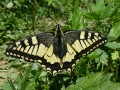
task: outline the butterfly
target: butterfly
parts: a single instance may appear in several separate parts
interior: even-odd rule
[[[74,66],[79,60],[82,56],[82,55],[86,54],[86,55],[90,53],[100,46],[105,44],[107,41],[107,40],[106,36],[105,36],[100,33],[94,31],[82,30],[72,30],[64,32],[61,30],[61,26],[57,24],[57,28],[55,32],[46,32],[37,34],[33,36],[26,37],[26,38],[19,41],[17,41],[8,46],[5,52],[6,55],[26,60],[27,61],[35,62],[40,63],[43,68],[54,75],[55,75],[64,70],[71,72]]]

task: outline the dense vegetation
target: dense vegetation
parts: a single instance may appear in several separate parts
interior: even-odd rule
[[[1,0],[0,3],[0,85],[1,83],[0,89],[3,90],[118,90],[120,87],[120,1],[118,0],[10,0]],[[104,46],[101,47],[90,54],[81,58],[79,63],[75,67],[71,75],[66,74],[62,74],[57,76],[53,76],[48,73],[41,68],[39,64],[35,63],[31,63],[9,57],[7,57],[3,54],[8,44],[12,42],[37,33],[45,31],[54,31],[55,27],[59,22],[62,26],[62,30],[75,30],[88,29],[98,31],[106,35],[108,39],[108,43]]]

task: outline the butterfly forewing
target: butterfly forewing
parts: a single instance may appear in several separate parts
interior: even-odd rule
[[[106,43],[107,42],[107,38],[103,35],[100,33],[92,31],[69,31],[71,32],[66,32],[65,34],[65,38],[66,40],[72,47],[77,53],[82,54],[87,54],[91,52],[98,47]]]

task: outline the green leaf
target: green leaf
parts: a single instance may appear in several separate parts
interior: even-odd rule
[[[100,49],[97,49],[89,55],[87,56],[91,59],[95,59],[97,63],[100,63],[98,64],[102,63],[102,64],[107,66],[108,64],[108,59],[107,61],[108,57],[108,56],[106,52]]]
[[[97,4],[92,4],[92,7],[91,7],[94,12],[98,15],[100,15],[103,11],[105,7],[104,4],[104,0],[100,0],[95,3]]]
[[[90,13],[86,14],[87,17],[93,19],[98,20],[102,20],[107,18],[110,17],[111,13],[114,9],[110,4],[106,5],[105,6],[105,1],[103,0],[98,0],[94,5],[93,2],[91,6],[92,10],[92,13]]]
[[[113,40],[117,39],[120,35],[120,22],[116,22],[118,23],[115,23],[110,31],[109,35],[107,36],[109,37],[113,39]]]
[[[81,59],[80,57],[80,62],[78,62],[75,66],[74,71],[73,69],[74,72],[77,76],[82,75],[85,71],[86,73],[87,67],[87,63],[88,65],[87,61],[87,57],[82,57]]]
[[[8,34],[5,38],[15,39],[14,35],[12,35]]]
[[[111,56],[113,60],[117,60],[120,56],[119,57],[119,53],[120,52],[116,51],[112,53],[111,52]]]
[[[79,0],[76,0],[75,4],[74,8],[75,7],[71,17],[72,17],[72,22],[71,20],[72,26],[71,28],[74,30],[82,29],[84,25],[84,20],[83,16],[84,10],[80,7],[79,6]]]
[[[85,77],[79,78],[75,85],[70,85],[69,88],[68,86],[66,90],[119,90],[120,86],[120,82],[119,84],[117,83],[112,83],[110,80],[110,79],[112,75],[112,74],[97,73],[95,74],[88,76],[90,77]]]
[[[98,53],[102,53],[100,57],[98,58],[96,58],[96,62],[100,64],[101,63],[104,65],[108,66],[108,56],[106,52],[100,49],[98,49]]]
[[[111,49],[116,49],[120,48],[120,43],[117,43],[115,40],[114,42],[109,42],[105,44],[107,45],[104,45]]]
[[[100,51],[97,49],[95,51],[88,55],[88,57],[92,60],[97,58],[101,56],[102,52],[98,52]]]
[[[26,89],[29,84],[28,80],[29,82],[29,75],[31,71],[31,67],[32,66],[28,67],[24,75],[24,77],[21,76],[21,80],[19,82],[19,88],[18,86],[19,90],[26,90]]]

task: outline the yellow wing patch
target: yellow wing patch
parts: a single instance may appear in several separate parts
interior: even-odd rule
[[[32,36],[34,37],[30,37],[32,38],[32,42],[33,44],[37,44],[38,43],[36,37],[37,36]]]
[[[26,40],[24,40],[25,45],[29,45],[28,40],[27,38]]]
[[[17,46],[21,43],[19,41],[15,43],[16,45]]]
[[[53,45],[50,45],[50,46],[46,52],[46,55],[51,56],[53,53]]]
[[[85,32],[83,31],[81,31],[80,35],[80,39],[84,39],[85,37]]]
[[[46,62],[51,62],[49,63],[53,64],[57,62],[60,63],[60,59],[53,53],[53,45],[50,45],[50,46],[47,50],[44,56],[44,58],[48,61]]]
[[[87,40],[84,40],[86,46],[89,47],[90,45]]]
[[[80,40],[76,40],[74,43],[73,45],[72,43],[72,47],[78,52],[80,52],[82,49],[83,51],[83,49],[79,41]]]
[[[62,62],[64,63],[65,62],[70,62],[75,58],[73,57],[77,54],[76,53],[72,47],[73,46],[69,46],[71,45],[67,43],[67,48],[68,52],[66,54],[63,58]]]
[[[91,45],[94,43],[90,40],[92,39],[87,39],[88,43]]]
[[[17,49],[19,51],[21,49],[22,45],[19,45]]]
[[[31,46],[27,46],[24,51],[26,53],[27,53],[30,47]]]
[[[33,49],[33,46],[31,46],[28,52],[28,54],[31,54]]]
[[[38,49],[37,54],[39,57],[43,57],[43,56],[48,48],[46,47],[44,46],[46,45],[40,44]]]
[[[36,55],[37,54],[38,46],[39,45],[35,45],[33,50],[32,55]]]

